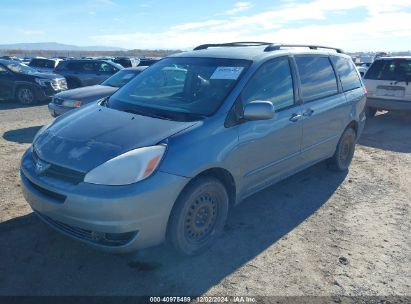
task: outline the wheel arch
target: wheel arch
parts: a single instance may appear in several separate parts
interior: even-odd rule
[[[226,169],[219,167],[214,167],[205,170],[201,172],[194,177],[192,179],[186,186],[186,187],[193,181],[204,176],[210,176],[215,178],[221,182],[223,184],[227,191],[229,196],[229,203],[230,207],[235,205],[236,203],[236,190],[237,192],[235,180],[232,174]]]
[[[358,129],[359,125],[357,121],[356,120],[352,120],[346,127],[343,132],[342,135],[346,129],[350,128],[354,129],[354,130],[356,134],[357,137],[358,133]]]

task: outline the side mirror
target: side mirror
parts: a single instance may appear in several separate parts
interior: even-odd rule
[[[243,117],[246,120],[267,120],[273,118],[275,111],[274,105],[269,101],[263,101],[257,100],[249,103],[245,105]]]

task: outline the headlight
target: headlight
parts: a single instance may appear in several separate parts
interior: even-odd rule
[[[150,176],[155,170],[163,157],[166,147],[162,145],[153,146],[135,149],[118,156],[106,162],[87,173],[84,179],[84,182],[95,184],[114,185],[125,185],[134,183],[142,180]]]
[[[62,105],[68,107],[80,107],[81,105],[81,101],[70,100],[66,100],[62,102]]]

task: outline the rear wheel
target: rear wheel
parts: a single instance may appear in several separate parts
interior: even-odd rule
[[[344,171],[348,170],[352,160],[354,154],[356,141],[356,135],[355,130],[351,128],[347,128],[342,135],[337,146],[336,151],[332,158],[328,159],[328,164],[331,169],[338,171]]]
[[[18,88],[16,92],[16,97],[19,102],[26,105],[31,105],[36,103],[36,97],[34,89],[28,86],[22,86]]]
[[[229,197],[226,189],[218,179],[211,177],[202,177],[195,180],[184,189],[177,201],[173,209],[170,219],[168,231],[168,239],[176,250],[181,254],[190,256],[202,253],[208,248],[222,231],[226,222],[229,205]]]
[[[377,109],[372,107],[366,107],[365,113],[367,118],[372,118],[376,115]]]

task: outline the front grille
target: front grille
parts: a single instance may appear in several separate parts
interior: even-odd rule
[[[44,221],[53,227],[71,236],[82,240],[101,245],[110,246],[121,246],[126,244],[132,240],[135,236],[137,232],[119,233],[105,233],[93,231],[81,228],[66,224],[51,218],[42,214],[37,211],[35,211]]]
[[[68,182],[75,185],[83,181],[85,176],[85,173],[74,170],[64,167],[53,164],[51,164],[51,166],[41,174],[44,176],[51,177],[57,179],[67,182]],[[33,156],[33,161],[36,163],[40,158],[35,150],[36,149],[33,149],[32,158]]]
[[[49,190],[38,185],[32,182],[28,179],[26,178],[30,185],[38,191],[42,193],[47,196],[48,196],[55,200],[59,203],[64,203],[66,196],[53,191]]]

